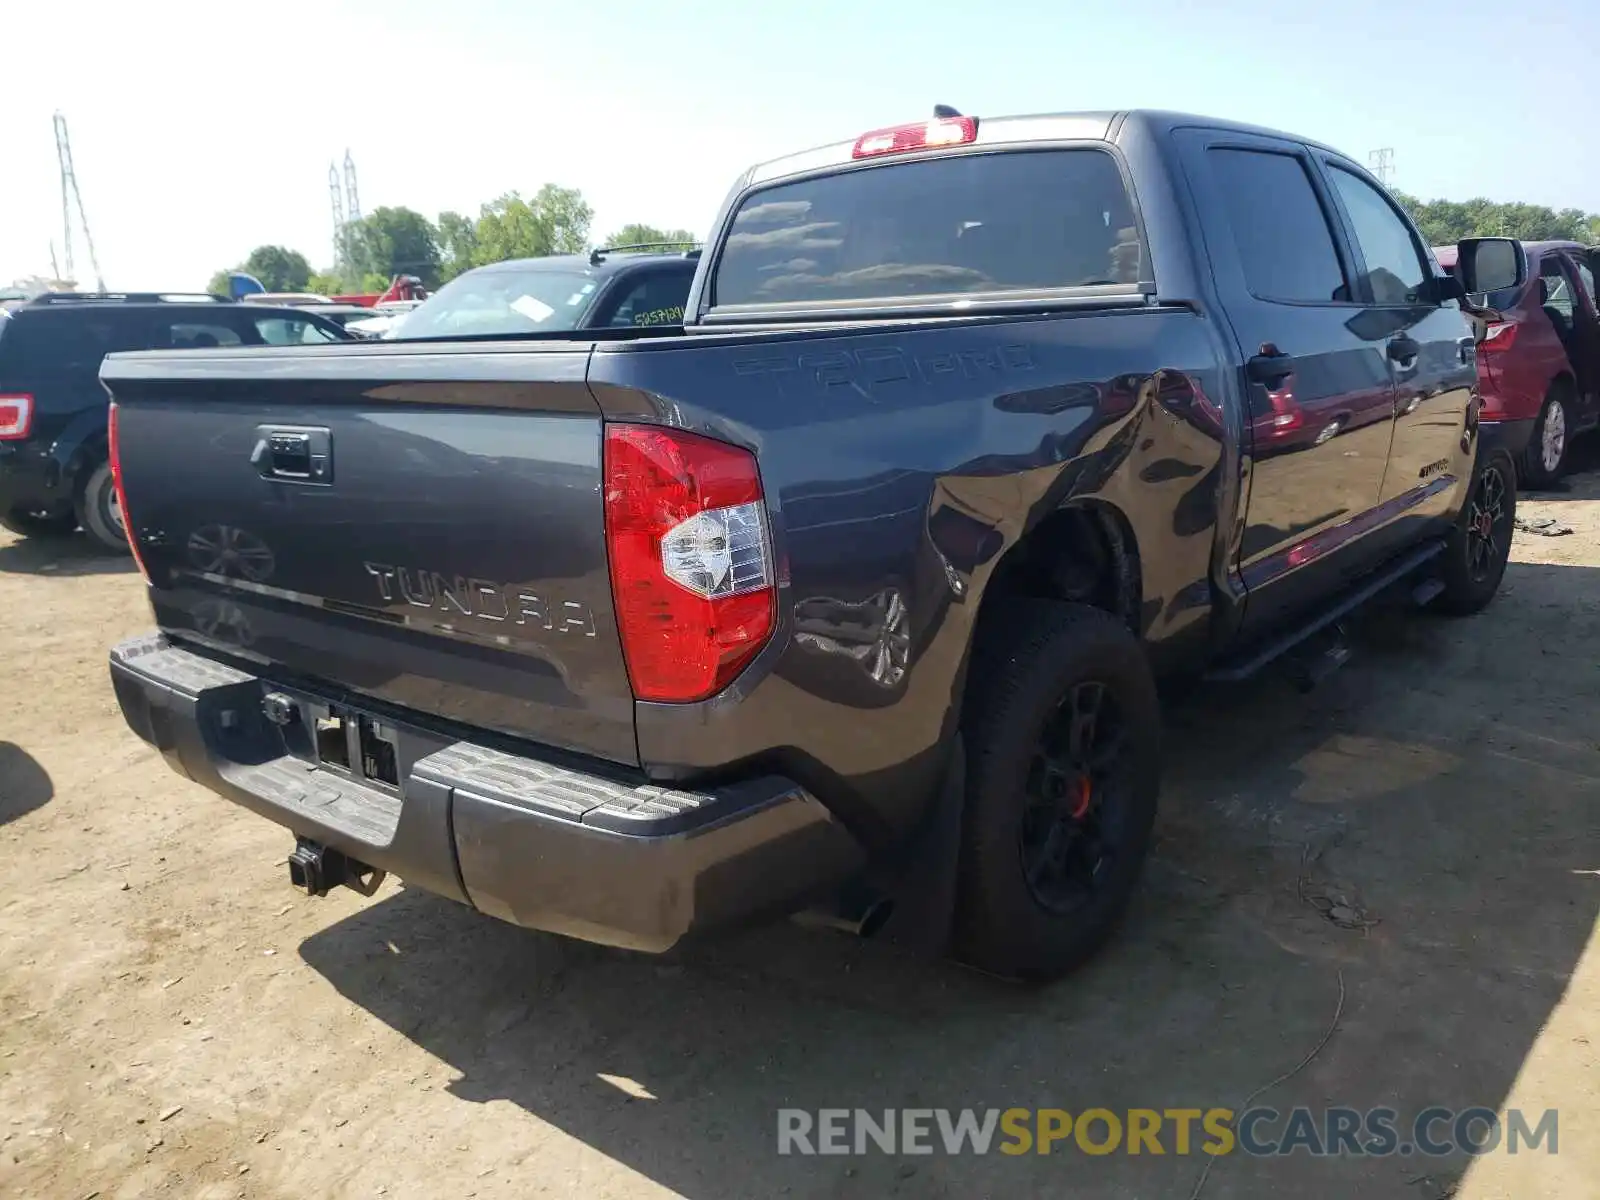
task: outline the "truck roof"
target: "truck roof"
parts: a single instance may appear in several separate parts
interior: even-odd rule
[[[1181,112],[1142,110],[1094,111],[988,117],[979,116],[975,146],[1082,140],[1089,141],[1117,141],[1124,130],[1137,128],[1154,135],[1164,134],[1177,127],[1196,126],[1278,138],[1316,147],[1347,158],[1340,150],[1307,138],[1264,127]],[[855,138],[802,151],[757,164],[746,173],[743,187],[788,176],[852,163]]]

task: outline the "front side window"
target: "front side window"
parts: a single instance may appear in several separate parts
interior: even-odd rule
[[[1206,156],[1220,190],[1249,292],[1258,299],[1307,303],[1329,303],[1351,299],[1328,222],[1301,158],[1291,154],[1212,146]]]
[[[746,195],[735,215],[712,280],[712,303],[716,307],[909,299],[915,297],[1037,291],[1141,282],[1145,260],[1131,201],[1116,159],[1106,150],[1074,149],[961,154],[931,159],[904,158],[773,186]]]
[[[1381,306],[1402,306],[1420,303],[1423,281],[1431,274],[1422,257],[1408,225],[1388,199],[1367,181],[1348,171],[1335,166],[1328,173],[1350,219],[1355,238],[1365,262],[1366,276],[1372,302]]]

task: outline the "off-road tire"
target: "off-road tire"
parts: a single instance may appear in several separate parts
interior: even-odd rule
[[[1483,455],[1475,465],[1471,490],[1443,554],[1440,575],[1445,588],[1433,601],[1433,607],[1447,615],[1464,616],[1480,612],[1495,596],[1507,566],[1514,527],[1517,494],[1516,473],[1511,454],[1502,448]],[[1492,549],[1473,543],[1484,536],[1486,518]]]
[[[1018,599],[986,615],[973,656],[963,724],[968,759],[954,949],[960,959],[999,976],[1037,981],[1059,978],[1089,959],[1117,928],[1134,891],[1147,851],[1159,793],[1161,721],[1157,691],[1143,646],[1125,624],[1106,612],[1081,604]],[[1046,732],[1080,684],[1100,683],[1114,705],[1127,740],[1126,754],[1118,756],[1116,780],[1097,793],[1099,828],[1115,850],[1086,875],[1095,882],[1079,909],[1065,913],[1047,906],[1024,871],[1024,824],[1031,804],[1028,787]]]

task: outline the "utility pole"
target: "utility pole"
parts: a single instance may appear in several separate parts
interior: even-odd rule
[[[1369,161],[1374,174],[1385,188],[1389,187],[1394,174],[1394,158],[1395,152],[1393,148],[1381,148],[1372,151],[1369,156]]]
[[[63,261],[68,279],[73,279],[75,272],[71,236],[72,226],[71,211],[75,205],[98,291],[104,292],[105,286],[98,264],[74,169],[66,121],[63,113],[57,112],[52,116],[58,152],[62,194],[63,220]]]

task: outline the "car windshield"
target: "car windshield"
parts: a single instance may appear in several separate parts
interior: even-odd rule
[[[573,330],[579,326],[594,298],[598,281],[580,272],[530,269],[479,270],[456,278],[405,316],[403,327],[390,336],[408,339],[477,335],[535,334]]]

